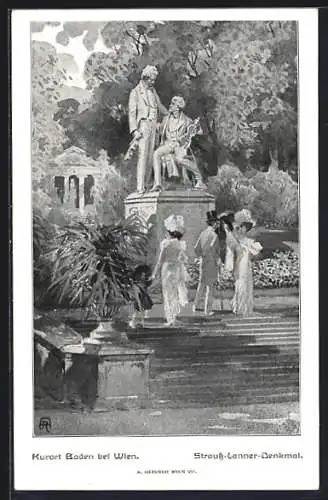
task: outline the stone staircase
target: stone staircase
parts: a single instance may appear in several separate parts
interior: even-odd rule
[[[180,324],[175,328],[168,328],[164,326],[162,306],[158,304],[151,313],[151,317],[146,320],[145,328],[127,331],[130,341],[141,346],[154,349],[154,356],[151,363],[150,380],[151,407],[155,409],[175,408],[179,409],[192,408],[228,407],[232,405],[294,403],[299,402],[299,361],[300,333],[298,316],[290,312],[270,312],[263,310],[250,319],[238,319],[228,312],[219,312],[205,319],[201,314],[192,315],[189,305],[180,319]],[[96,327],[96,323],[73,320],[68,323],[83,336],[87,336]],[[126,331],[126,324],[121,327]]]
[[[130,340],[155,349],[155,355],[152,362],[150,388],[153,408],[191,408],[266,403],[282,403],[297,402],[299,398],[299,318],[277,315],[258,315],[250,319],[237,319],[230,314],[219,313],[206,319],[200,315],[194,316],[190,314],[182,317],[178,328],[164,328],[162,319],[154,317],[147,320],[144,328],[129,333]]]

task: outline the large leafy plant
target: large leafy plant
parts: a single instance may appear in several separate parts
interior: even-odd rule
[[[56,231],[55,226],[52,224],[36,210],[34,210],[33,217],[33,263],[34,285],[34,304],[38,307],[44,304],[46,296],[46,291],[49,286],[51,278],[51,264],[46,255],[49,242],[54,238]]]
[[[49,253],[49,257],[53,262],[52,282],[50,288],[55,294],[59,304],[63,301],[68,301],[71,307],[82,307],[86,315],[93,313],[100,319],[111,318],[123,304],[132,300],[131,287],[133,270],[145,257],[147,245],[147,231],[143,222],[136,215],[112,225],[108,226],[98,223],[89,226],[81,222],[76,222],[60,231],[52,243]]]

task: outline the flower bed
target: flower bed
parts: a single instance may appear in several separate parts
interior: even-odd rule
[[[299,287],[299,257],[295,252],[291,251],[283,252],[278,251],[273,253],[273,258],[264,259],[254,262],[253,268],[254,278],[254,286],[257,288],[284,288]]]

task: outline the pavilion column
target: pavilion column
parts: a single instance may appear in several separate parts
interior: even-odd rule
[[[64,202],[68,200],[69,198],[69,185],[70,187],[69,174],[68,176],[64,178]]]
[[[80,176],[78,177],[79,183],[79,207],[80,211],[83,211],[85,207],[84,188],[84,176]]]

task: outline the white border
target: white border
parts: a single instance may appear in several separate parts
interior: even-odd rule
[[[19,490],[219,490],[310,490],[319,488],[319,451],[318,331],[318,96],[317,92],[318,58],[318,9],[157,9],[149,10],[14,10],[12,16],[12,81],[13,103],[12,115],[13,139],[13,242],[14,344],[14,487]],[[286,437],[206,437],[150,438],[32,438],[33,420],[32,383],[32,284],[30,124],[30,21],[73,20],[104,20],[106,16],[110,20],[203,20],[207,19],[232,20],[299,20],[300,138],[301,258],[302,362],[301,389],[302,436]],[[32,452],[57,453],[67,451],[93,453],[111,451],[139,452],[141,458],[138,465],[140,469],[197,468],[198,474],[187,476],[136,475],[136,465],[110,463],[78,462],[31,462]],[[229,450],[238,452],[279,451],[286,452],[301,451],[304,460],[286,461],[281,460],[197,463],[192,458],[194,451],[206,453]]]

